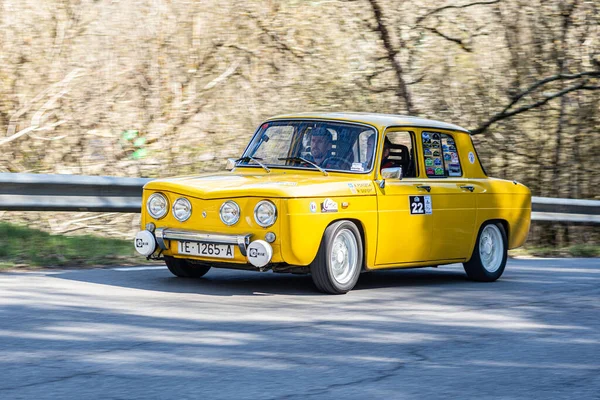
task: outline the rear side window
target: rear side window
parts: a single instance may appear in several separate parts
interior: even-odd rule
[[[434,178],[453,177],[458,177],[462,176],[462,171],[455,142],[451,135],[435,132],[422,132],[422,138],[426,176]]]

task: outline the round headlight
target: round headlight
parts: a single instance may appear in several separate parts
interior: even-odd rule
[[[267,200],[261,200],[256,206],[254,210],[254,217],[257,223],[262,227],[268,227],[274,224],[276,220],[277,216],[277,212],[276,207],[273,203]]]
[[[185,198],[178,198],[174,203],[172,210],[173,211],[173,215],[178,221],[183,222],[190,218],[192,211],[192,207],[190,201]]]
[[[240,209],[238,205],[233,201],[227,201],[223,203],[220,209],[220,217],[223,223],[227,225],[232,225],[237,223],[240,217]]]
[[[167,199],[163,194],[159,193],[154,193],[148,198],[147,203],[147,210],[152,217],[156,219],[163,218],[167,214],[168,208],[168,203]]]

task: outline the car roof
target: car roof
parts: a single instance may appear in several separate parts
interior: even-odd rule
[[[375,113],[357,112],[306,112],[302,113],[279,115],[270,118],[267,120],[292,119],[315,119],[340,120],[356,122],[369,124],[384,129],[388,127],[401,126],[441,129],[469,133],[469,130],[453,124],[446,123],[439,121],[411,116],[390,114]]]

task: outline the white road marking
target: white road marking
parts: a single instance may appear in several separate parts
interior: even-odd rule
[[[115,268],[111,268],[111,270],[118,271],[126,272],[131,271],[155,270],[159,270],[168,268],[165,266],[143,266],[139,267],[131,267]]]

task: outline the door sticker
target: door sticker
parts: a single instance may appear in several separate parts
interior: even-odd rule
[[[321,202],[321,212],[325,213],[326,212],[338,212],[338,203],[333,200],[329,198],[326,198],[322,204]]]
[[[422,214],[420,215],[428,214],[432,214],[432,210],[431,195],[426,195],[424,196],[409,196],[409,200],[410,212],[412,214]]]

